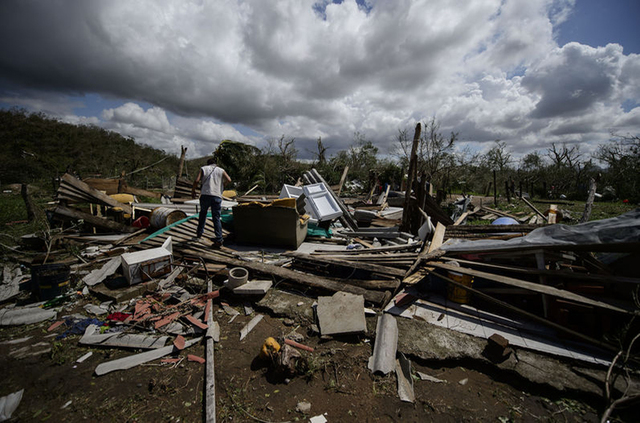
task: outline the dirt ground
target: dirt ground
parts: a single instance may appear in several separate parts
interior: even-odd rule
[[[524,384],[467,363],[451,362],[417,362],[412,358],[413,373],[422,372],[446,381],[438,383],[414,379],[415,403],[404,403],[398,399],[395,373],[384,376],[372,375],[366,366],[373,349],[373,337],[363,335],[337,339],[323,339],[310,331],[309,322],[267,315],[243,341],[239,341],[239,330],[253,317],[244,315],[242,303],[232,304],[241,313],[232,323],[216,301],[214,315],[221,328],[220,342],[215,345],[215,367],[217,422],[267,422],[304,421],[321,414],[330,422],[521,421],[550,421],[567,422],[598,421],[598,401],[593,398],[581,398]],[[205,344],[195,345],[175,355],[185,359],[177,365],[161,364],[159,360],[131,369],[95,377],[94,370],[99,363],[128,355],[133,352],[109,348],[88,348],[78,344],[79,335],[56,340],[63,328],[48,332],[50,321],[27,326],[0,328],[0,397],[24,388],[24,396],[11,421],[120,422],[199,422],[204,420],[204,365],[186,360],[187,353],[205,357]],[[313,353],[301,352],[309,364],[306,373],[293,378],[287,383],[273,378],[267,367],[259,366],[256,358],[265,339],[270,336],[280,338],[295,331],[304,337],[303,343],[316,349]],[[12,350],[45,342],[51,346],[51,352],[18,360],[8,353]],[[86,300],[80,300],[58,315],[80,312]],[[3,341],[31,336],[29,340],[19,344],[10,345]],[[301,402],[311,403],[310,410],[305,412],[296,409]],[[85,361],[77,364],[77,359],[90,351],[94,354]]]

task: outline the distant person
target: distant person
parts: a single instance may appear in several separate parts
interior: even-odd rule
[[[196,198],[196,190],[200,182],[202,182],[201,186],[199,202],[200,206],[199,218],[195,241],[200,241],[204,231],[208,209],[211,208],[212,219],[215,233],[215,238],[212,239],[214,247],[220,247],[223,242],[221,220],[220,221],[221,212],[222,194],[224,189],[224,185],[231,182],[231,179],[224,169],[216,166],[215,159],[211,158],[207,161],[207,165],[200,168],[199,173],[192,187],[192,198]]]

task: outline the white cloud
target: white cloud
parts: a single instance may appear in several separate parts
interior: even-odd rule
[[[38,110],[51,110],[71,120],[77,106],[56,110],[54,102],[40,104],[38,99],[92,93],[122,99],[122,105],[104,110],[101,125],[168,151],[179,151],[179,144],[189,143],[191,153],[209,154],[220,139],[229,138],[259,145],[263,139],[285,135],[307,143],[320,137],[332,144],[332,152],[350,145],[355,131],[361,132],[385,151],[399,128],[412,128],[416,120],[440,119],[442,132],[455,131],[467,142],[487,143],[503,139],[514,152],[546,147],[551,140],[596,143],[618,127],[638,133],[637,110],[625,111],[622,104],[640,104],[640,56],[624,54],[621,47],[613,44],[598,48],[572,43],[559,47],[554,40],[554,29],[570,16],[575,0],[423,0],[369,1],[366,8],[351,0],[336,4],[328,1],[294,0],[267,2],[260,0],[190,1],[28,2],[8,0],[0,4],[0,37],[8,41],[0,58],[0,95],[9,104],[27,104]]]

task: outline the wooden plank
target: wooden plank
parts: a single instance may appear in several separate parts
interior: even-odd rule
[[[349,168],[349,166],[345,166],[339,184],[337,192],[337,196],[339,197],[341,193],[341,191],[347,176]]]
[[[138,228],[121,224],[111,220],[94,216],[93,215],[59,205],[53,211],[56,215],[75,220],[83,220],[87,223],[116,232],[124,232],[129,233],[137,231]]]
[[[578,279],[583,282],[610,283],[621,283],[640,284],[640,278],[624,277],[609,275],[602,275],[574,272],[544,269],[538,269],[489,263],[459,259],[447,259],[445,260],[454,260],[459,263],[489,269],[503,270],[523,274],[540,275],[540,274],[552,277],[571,279]]]
[[[411,250],[415,251],[419,247],[421,243],[414,243],[409,245],[388,246],[374,247],[366,249],[350,250],[317,250],[311,253],[313,255],[355,255],[370,254],[380,252],[387,252],[404,251]]]
[[[561,298],[583,304],[590,305],[609,310],[621,313],[640,316],[640,312],[634,309],[613,305],[586,297],[572,292],[551,287],[500,275],[484,272],[472,269],[445,264],[432,261],[428,263],[429,266],[482,278],[506,285],[513,286],[526,289],[543,294]]]
[[[428,249],[428,254],[440,248],[443,242],[446,229],[445,225],[438,221],[435,231]]]
[[[470,213],[471,212],[466,211],[452,224],[455,226],[457,226],[461,224],[467,218]]]
[[[539,216],[546,222],[548,221],[546,217],[542,213],[525,198],[521,196],[521,200],[528,206]]]
[[[557,222],[557,205],[553,204],[549,206],[550,207],[548,215],[548,220],[549,224],[556,224]]]
[[[492,213],[503,217],[507,217],[512,218],[517,221],[517,217],[505,212],[487,207],[488,206],[482,206],[483,209]]]
[[[74,188],[86,193],[86,194],[95,199],[96,202],[113,207],[119,207],[123,209],[125,213],[131,214],[131,208],[129,205],[121,203],[101,192],[92,188],[87,184],[68,174],[64,174],[62,177],[62,181],[67,184],[74,187]]]
[[[241,260],[223,256],[214,252],[192,247],[192,248],[183,249],[181,253],[184,253],[202,257],[206,260],[249,269],[256,272],[274,276],[307,286],[334,292],[341,291],[363,296],[367,301],[380,305],[390,296],[390,293],[384,293],[347,285],[314,275],[302,273],[281,267],[268,264]]]
[[[453,280],[441,273],[435,272],[430,272],[439,277],[447,282],[467,291],[478,297],[498,305],[506,309],[524,316],[530,319],[555,329],[559,331],[579,338],[583,340],[606,349],[613,352],[618,352],[619,348],[602,342],[598,340],[572,330],[543,318],[502,301],[498,300],[493,297],[473,288]]]
[[[294,252],[288,252],[281,254],[284,256],[297,258],[319,263],[326,264],[353,269],[359,269],[382,274],[386,274],[397,277],[402,277],[405,273],[403,270],[367,263],[349,261],[331,258],[327,257],[313,256],[306,254]]]

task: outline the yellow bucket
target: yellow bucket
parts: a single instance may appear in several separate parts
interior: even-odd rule
[[[466,304],[470,302],[471,296],[470,292],[462,288],[448,282],[447,287],[447,299],[454,302],[462,304]],[[458,272],[448,271],[448,277],[453,280],[466,286],[472,287],[473,281],[473,277],[469,275],[466,275]]]

